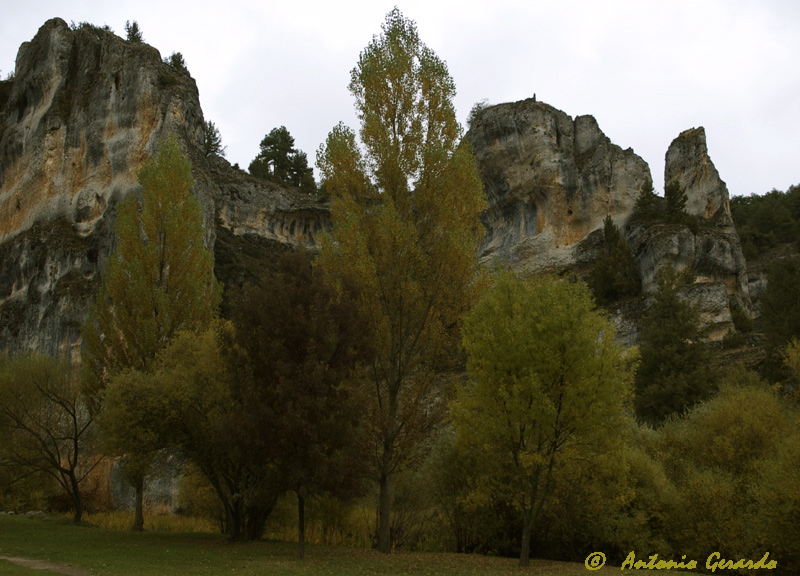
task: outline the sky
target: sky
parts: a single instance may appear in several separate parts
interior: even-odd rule
[[[795,0],[459,0],[229,0],[225,2],[170,0],[31,0],[26,2],[0,1],[0,73],[4,79],[12,70],[20,44],[33,38],[40,26],[52,17],[107,26],[124,38],[126,21],[137,21],[145,39],[165,57],[179,50],[198,86],[204,116],[219,128],[229,161],[246,168],[258,153],[260,140],[275,127],[286,126],[313,164],[319,146],[339,120],[357,130],[358,123],[347,84],[360,53],[380,30],[386,15],[396,4],[407,18],[415,20],[421,40],[447,63],[458,92],[454,102],[462,125],[476,102],[495,104],[518,101],[533,96],[573,116],[592,114],[605,134],[621,148],[631,148],[649,164],[657,191],[663,190],[664,157],[671,142],[684,129],[705,126],[709,154],[732,195],[760,194],[800,183],[800,3]]]

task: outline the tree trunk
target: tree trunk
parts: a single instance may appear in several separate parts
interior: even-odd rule
[[[226,515],[226,532],[228,535],[230,541],[237,542],[243,539],[243,515],[242,506],[237,503],[232,503],[225,499],[224,498],[223,503]]]
[[[140,532],[144,530],[143,506],[144,486],[144,474],[138,474],[134,481],[134,486],[136,494],[135,497],[135,515],[132,530]]]
[[[397,418],[400,384],[399,378],[396,372],[392,371],[388,380],[388,408],[383,440],[383,451],[380,474],[378,545],[379,553],[391,553],[391,515],[394,456],[394,448],[397,431]]]
[[[83,497],[80,490],[78,481],[74,473],[71,473],[69,477],[71,488],[72,486],[72,494],[71,494],[75,510],[73,518],[73,522],[77,524],[81,522],[84,509]]]
[[[304,497],[302,489],[297,492],[298,502],[298,557],[300,560],[304,559],[305,551],[305,522]]]
[[[533,510],[526,511],[523,526],[521,541],[521,549],[519,566],[524,567],[528,567],[530,563],[530,554],[532,531]]]
[[[382,473],[380,480],[379,507],[378,547],[378,550],[383,553],[391,553],[391,521],[392,479],[390,473]]]

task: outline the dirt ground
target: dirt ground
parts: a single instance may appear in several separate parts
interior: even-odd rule
[[[68,576],[92,576],[91,573],[65,565],[27,558],[0,556],[0,560],[4,560],[24,567],[39,570],[45,570],[52,573],[61,574]]]

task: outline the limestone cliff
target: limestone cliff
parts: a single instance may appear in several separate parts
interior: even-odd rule
[[[74,29],[58,18],[45,23],[33,40],[20,46],[13,82],[4,84],[0,101],[0,348],[11,351],[37,349],[52,354],[67,354],[76,359],[80,342],[79,327],[114,242],[113,227],[116,202],[138,189],[137,173],[167,133],[176,133],[193,162],[195,181],[193,191],[204,209],[208,246],[214,244],[219,229],[227,233],[224,250],[236,252],[243,237],[256,233],[262,241],[285,243],[314,242],[314,235],[328,224],[325,208],[299,192],[255,180],[218,158],[205,158],[201,152],[204,119],[195,82],[187,71],[165,63],[156,49],[146,44],[127,42],[107,30],[85,25]]]
[[[733,327],[730,306],[735,302],[745,310],[750,308],[745,260],[730,213],[728,192],[708,154],[703,127],[685,131],[674,140],[666,154],[665,182],[677,181],[687,192],[687,211],[701,221],[695,230],[683,225],[638,222],[630,217],[644,182],[652,179],[647,164],[630,149],[624,150],[610,142],[590,115],[573,118],[545,103],[529,100],[487,108],[475,116],[469,134],[485,185],[489,207],[483,219],[488,231],[481,249],[481,258],[487,262],[500,260],[519,270],[572,270],[580,274],[590,267],[602,242],[602,221],[609,215],[617,222],[632,247],[642,280],[643,298],[639,303],[627,303],[616,312],[616,322],[626,343],[637,342],[638,320],[655,290],[658,271],[669,262],[692,277],[683,294],[700,308],[704,322],[711,327],[710,338],[719,339]]]
[[[601,226],[606,216],[611,215],[620,225],[629,216],[644,182],[651,179],[648,165],[630,149],[624,150],[612,143],[603,133],[592,116],[580,116],[574,119],[556,108],[533,99],[486,108],[475,118],[468,135],[476,154],[479,169],[486,187],[488,209],[483,220],[488,232],[480,250],[483,261],[502,259],[521,269],[539,269],[569,266],[577,259],[578,243]]]
[[[709,157],[704,129],[700,127],[684,131],[671,144],[665,156],[665,183],[676,181],[686,192],[687,200],[686,211],[700,219],[695,231],[684,225],[655,224],[646,226],[633,222],[626,230],[636,256],[645,294],[652,294],[656,289],[657,272],[669,263],[679,270],[685,271],[692,281],[684,290],[686,297],[695,302],[700,309],[704,321],[710,328],[710,339],[721,339],[732,327],[731,306],[735,304],[748,312],[751,308],[746,261],[741,249],[741,244],[731,216],[728,190]]]
[[[202,154],[203,118],[196,84],[187,71],[165,63],[155,47],[126,41],[105,30],[89,26],[73,28],[56,18],[44,24],[33,40],[20,47],[13,81],[0,83],[0,351],[38,350],[77,358],[80,344],[79,328],[114,243],[113,226],[118,201],[138,189],[136,174],[167,133],[177,133],[193,163],[194,193],[203,207],[208,245],[214,247],[218,276],[228,285],[256,279],[275,252],[297,244],[314,245],[317,235],[330,226],[327,205],[298,191],[258,180],[218,158]],[[749,307],[745,263],[730,217],[727,190],[709,157],[702,127],[686,131],[673,142],[666,156],[665,181],[677,180],[688,192],[688,209],[704,221],[696,230],[674,225],[639,225],[630,217],[641,188],[651,177],[649,167],[639,156],[610,142],[591,115],[574,118],[547,104],[530,100],[486,108],[477,114],[468,133],[487,192],[486,235],[478,256],[486,263],[503,261],[520,270],[569,269],[583,274],[591,265],[602,240],[603,219],[610,214],[623,230],[634,251],[643,281],[644,297],[621,308],[615,318],[626,342],[636,343],[637,321],[655,287],[656,271],[668,261],[693,274],[685,295],[698,303],[719,338],[731,325],[730,304],[734,301]]]

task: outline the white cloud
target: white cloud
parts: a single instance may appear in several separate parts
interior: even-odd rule
[[[456,103],[462,122],[475,102],[485,98],[494,103],[518,100],[533,94],[571,115],[593,114],[610,139],[624,148],[631,147],[650,164],[657,187],[662,179],[664,154],[671,141],[683,129],[705,125],[711,157],[733,194],[760,193],[800,182],[796,161],[800,155],[800,76],[795,62],[800,51],[800,4],[791,0],[752,2],[740,0],[675,0],[660,2],[629,0],[571,0],[563,1],[497,0],[493,2],[409,0],[398,5],[406,16],[416,20],[421,38],[447,62],[458,88]],[[330,128],[341,119],[356,128],[352,100],[347,90],[350,70],[395,3],[370,0],[267,2],[236,0],[225,3],[144,0],[115,2],[45,0],[6,6],[0,25],[0,69],[5,76],[11,69],[20,43],[31,39],[42,24],[51,17],[109,25],[122,36],[126,20],[138,20],[146,40],[165,56],[179,50],[197,81],[204,113],[219,126],[231,160],[245,167],[256,154],[260,140],[273,126],[286,125],[311,160]]]

